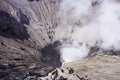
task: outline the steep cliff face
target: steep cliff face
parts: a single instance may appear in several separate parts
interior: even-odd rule
[[[59,2],[58,0],[37,0],[39,1],[33,0],[20,0],[22,1],[16,0],[6,0],[1,2],[1,10],[6,11],[12,16],[19,22],[24,25],[28,28],[28,32],[31,36],[31,38],[35,39],[38,44],[42,47],[43,47],[47,44],[51,42],[49,41],[52,41],[55,33],[55,30],[54,32],[56,25],[57,27],[57,22],[55,18],[56,18],[56,14],[55,14],[58,8]]]
[[[58,8],[59,2],[58,0],[0,0],[0,79],[7,79],[16,80],[16,76],[20,77],[19,78],[19,80],[22,80],[26,77],[24,76],[33,75],[43,76],[45,75],[56,67],[57,67],[61,66],[60,57],[60,55],[59,54],[51,55],[51,52],[46,53],[46,49],[47,51],[50,46],[50,48],[52,48],[52,53],[53,52],[57,51],[54,49],[54,44],[50,44],[51,43],[54,41],[55,27],[57,26],[57,22],[55,19],[56,17],[55,12],[56,12]],[[43,53],[41,53],[41,48],[46,47],[42,50]],[[49,57],[51,59],[46,59]],[[51,45],[49,46],[48,43],[49,44]],[[48,48],[46,46],[47,46],[48,44]],[[57,56],[59,57],[54,57]],[[52,60],[52,64],[51,62]],[[21,73],[21,77],[20,75]]]

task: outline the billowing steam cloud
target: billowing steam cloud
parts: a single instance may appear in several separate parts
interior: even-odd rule
[[[77,60],[83,58],[87,56],[89,52],[91,47],[93,47],[97,46],[102,49],[105,50],[111,50],[116,51],[120,50],[120,5],[119,0],[63,0],[60,5],[61,6],[60,9],[58,13],[59,21],[61,28],[67,28],[70,35],[71,36],[67,37],[67,41],[65,43],[63,40],[63,43],[61,51],[63,60],[66,62]]]

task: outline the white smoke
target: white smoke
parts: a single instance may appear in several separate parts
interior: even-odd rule
[[[91,47],[97,46],[102,49],[107,50],[111,50],[116,51],[120,50],[120,12],[120,4],[118,0],[63,0],[61,4],[60,5],[60,9],[58,13],[59,21],[61,28],[63,28],[67,27],[69,31],[70,35],[68,39],[67,37],[68,42],[72,40],[71,44],[65,43],[64,42],[61,50],[62,56],[62,57],[65,62],[69,62],[71,61],[78,60],[87,56],[89,52]]]
[[[68,43],[64,43],[62,48],[61,51],[62,55],[62,59],[66,62],[74,61],[87,56],[89,51],[89,48],[84,44],[80,45],[77,41],[74,41],[71,43],[66,44]]]

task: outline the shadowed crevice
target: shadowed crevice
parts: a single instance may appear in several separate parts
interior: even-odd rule
[[[40,0],[26,0],[29,2],[38,1],[42,1]]]
[[[61,42],[57,41],[56,41],[52,44],[50,44],[45,47],[41,50],[43,58],[42,56],[42,58],[43,62],[47,63],[52,66],[56,67],[60,67],[62,64],[61,59],[60,52],[58,48],[61,44]]]
[[[20,19],[20,23],[23,24],[29,25],[30,23],[28,17],[23,13],[21,9],[19,9],[19,12],[18,10],[17,15]]]
[[[13,17],[8,13],[4,11],[0,11],[0,36],[2,36],[10,38],[14,38],[24,40],[24,39],[28,39],[29,37],[29,33],[28,35],[27,28],[23,25],[25,24],[29,24],[29,21],[22,20],[24,19],[21,20],[23,21],[19,22]],[[21,16],[22,19],[25,16],[25,18],[27,20],[28,20],[27,17],[27,16],[24,15],[22,18],[22,15],[24,14],[19,15]]]

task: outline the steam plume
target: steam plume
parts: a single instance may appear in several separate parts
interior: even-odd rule
[[[91,47],[93,47],[97,46],[102,49],[104,50],[108,50],[119,51],[120,49],[120,11],[120,5],[119,0],[63,0],[60,5],[60,9],[58,12],[59,22],[61,27],[59,28],[67,28],[70,35],[69,37],[63,36],[67,38],[67,41],[70,43],[63,42],[63,45],[61,51],[63,60],[66,62],[77,60],[83,58],[87,56],[89,52]]]

